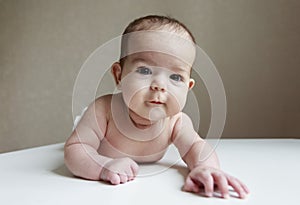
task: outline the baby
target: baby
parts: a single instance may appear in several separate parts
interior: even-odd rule
[[[190,78],[191,69],[195,58],[195,41],[193,36],[186,26],[174,19],[168,17],[151,15],[137,19],[128,25],[122,36],[121,56],[120,61],[113,64],[111,69],[117,88],[122,92],[98,97],[87,109],[79,123],[65,144],[65,162],[70,171],[77,176],[92,180],[103,180],[115,185],[133,180],[137,175],[139,167],[137,163],[156,162],[162,158],[168,147],[172,143],[176,146],[183,160],[187,165],[190,171],[186,179],[183,190],[197,193],[203,187],[207,196],[212,197],[215,184],[225,199],[229,197],[229,185],[233,188],[241,198],[245,198],[249,191],[247,187],[238,179],[223,172],[220,168],[217,156],[193,128],[191,120],[182,110],[185,104],[188,91],[193,88],[195,81]]]

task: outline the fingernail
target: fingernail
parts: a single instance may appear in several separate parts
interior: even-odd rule
[[[244,192],[242,192],[240,196],[242,199],[246,198],[247,196],[248,195]]]
[[[225,199],[229,199],[229,194],[224,194],[223,197]]]
[[[207,197],[212,197],[212,193],[207,193]]]

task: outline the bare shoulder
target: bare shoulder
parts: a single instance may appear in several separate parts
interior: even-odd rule
[[[95,108],[94,108],[96,112],[99,111],[103,111],[108,112],[106,111],[110,110],[111,104],[112,94],[107,94],[109,95],[104,95],[97,98],[94,103]]]
[[[182,133],[188,130],[194,130],[193,125],[193,124],[190,118],[187,114],[183,112],[180,112],[173,116],[172,115],[173,128],[172,140]]]
[[[98,97],[95,101],[96,104],[107,105],[105,104],[110,104],[111,100],[113,95],[112,94],[108,94],[106,95],[105,95]]]
[[[97,98],[97,99],[90,103],[87,109],[81,118],[76,128],[76,132],[81,132],[85,131],[86,132],[91,132],[87,130],[91,130],[100,138],[101,138],[105,132],[107,124],[109,118],[110,108],[111,95],[105,95],[103,96]]]
[[[111,95],[105,95],[103,96],[97,98],[97,99],[90,103],[90,104],[82,117],[80,122],[79,125],[84,125],[84,126],[93,128],[99,126],[98,123],[101,122],[105,124],[106,124],[106,122],[110,107]]]
[[[174,128],[179,129],[181,129],[183,125],[184,126],[191,126],[192,124],[192,122],[190,118],[187,114],[183,112],[180,112],[176,114],[177,115],[172,116],[172,120],[175,121]]]

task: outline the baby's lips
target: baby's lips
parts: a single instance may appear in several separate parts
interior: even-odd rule
[[[157,101],[150,101],[150,103],[157,104],[165,104],[163,102]]]

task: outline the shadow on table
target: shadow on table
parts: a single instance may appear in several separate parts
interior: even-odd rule
[[[164,167],[177,170],[180,175],[182,175],[184,182],[184,180],[188,174],[188,170],[187,167],[179,165],[172,165],[172,164],[157,162],[159,163],[155,163],[152,165],[157,165],[164,166]],[[68,169],[64,163],[57,168],[51,171],[54,173],[54,174],[65,177],[72,178],[79,178],[75,176],[68,170]],[[142,164],[145,166],[147,164]],[[147,165],[151,166],[151,164],[149,164]]]
[[[56,174],[64,177],[75,178],[76,178],[68,169],[65,165],[66,164],[64,164],[60,166],[56,169],[52,170],[52,172]]]
[[[185,166],[175,164],[171,164],[160,162],[159,162],[155,164],[158,165],[166,167],[170,169],[175,169],[182,177],[182,184],[183,186],[184,185],[185,180],[188,175],[189,171],[187,167]],[[63,163],[61,166],[60,166],[56,169],[52,170],[52,172],[58,175],[65,177],[76,179],[82,179],[73,175]],[[200,192],[198,193],[190,193],[201,197],[206,197],[204,188],[200,188]],[[213,195],[214,198],[222,198],[222,197],[217,187],[214,188],[216,189]],[[234,198],[238,198],[238,197],[231,188],[230,191],[230,196]],[[100,183],[109,185],[109,183],[101,181],[99,181]],[[182,185],[182,192],[183,190],[184,192],[183,187]],[[151,164],[148,165],[151,166]]]
[[[155,164],[157,165],[164,166],[168,168],[177,170],[180,175],[182,175],[184,179],[185,179],[188,174],[188,170],[187,167],[178,165],[174,165],[166,163],[161,163],[159,162]],[[51,171],[54,173],[61,176],[73,178],[76,178],[68,169],[65,164],[63,164],[57,168]],[[142,165],[147,165],[145,164],[144,164]],[[149,165],[151,165],[150,163]]]

